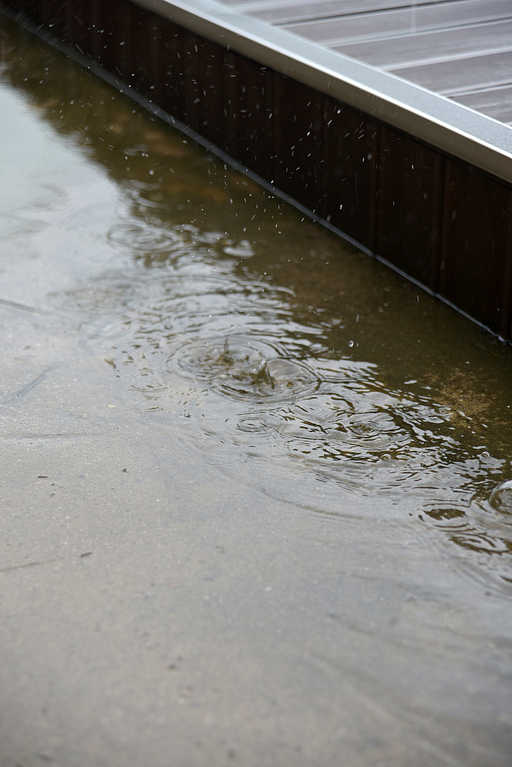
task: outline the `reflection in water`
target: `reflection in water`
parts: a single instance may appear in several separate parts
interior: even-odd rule
[[[320,514],[367,519],[412,517],[442,534],[439,540],[456,546],[466,569],[502,591],[512,579],[512,545],[510,465],[510,350],[329,234],[308,223],[238,173],[226,169],[157,122],[141,115],[105,84],[89,110],[89,78],[72,66],[56,92],[50,69],[29,48],[21,57],[4,50],[4,78],[26,91],[34,107],[81,152],[105,169],[122,191],[114,218],[94,199],[85,199],[61,214],[61,231],[79,231],[87,248],[107,248],[112,262],[98,279],[84,279],[64,297],[54,296],[55,307],[88,319],[107,362],[139,392],[148,417],[179,422],[183,440],[192,440],[221,470],[274,496]],[[24,220],[17,235],[26,235],[32,224]]]

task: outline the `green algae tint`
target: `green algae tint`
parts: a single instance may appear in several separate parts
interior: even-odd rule
[[[349,764],[506,765],[510,754],[511,669],[512,517],[510,497],[512,425],[512,350],[259,188],[253,181],[226,167],[90,74],[3,21],[1,86],[3,190],[0,299],[6,355],[50,325],[57,349],[50,365],[79,364],[90,355],[104,363],[94,396],[115,385],[128,429],[143,429],[147,443],[178,445],[195,459],[184,471],[193,478],[209,471],[217,478],[212,489],[235,514],[236,536],[262,508],[279,506],[279,523],[262,528],[263,546],[278,550],[286,576],[278,567],[271,579],[281,595],[280,629],[292,644],[297,631],[308,639],[299,663],[316,663],[315,683],[323,689],[322,674],[339,676],[339,685],[354,684],[356,710],[365,710],[360,691],[388,712],[377,724],[350,724],[360,738],[349,737],[327,702],[318,717],[335,717],[328,736],[336,746],[315,751],[322,757],[305,763],[335,764],[343,741]],[[263,752],[277,765],[273,733],[265,731]],[[307,545],[294,550],[287,542],[287,513],[295,534]],[[278,619],[256,605],[261,624]],[[324,638],[317,630],[318,621],[330,621]],[[286,763],[303,764],[298,749]],[[224,640],[216,627],[211,642]],[[226,488],[237,487],[235,502]],[[251,603],[250,588],[240,598]],[[367,583],[377,590],[368,598]],[[346,602],[333,608],[342,593]]]

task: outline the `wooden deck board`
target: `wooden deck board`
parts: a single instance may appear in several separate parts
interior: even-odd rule
[[[276,2],[272,0],[248,0],[235,2],[231,0],[220,0],[225,4],[241,13],[248,14],[272,24],[282,24],[295,22],[301,20],[311,20],[325,18],[336,18],[344,15],[356,13],[363,13],[389,9],[389,0],[342,0],[315,0],[283,0]],[[411,6],[410,0],[393,0],[393,7],[398,8]],[[440,0],[440,2],[447,2],[447,0]]]
[[[508,0],[492,0],[484,6],[481,0],[460,0],[455,2],[374,12],[349,14],[334,18],[286,24],[284,28],[320,44],[330,46],[349,41],[377,40],[395,35],[411,35],[424,31],[450,29],[490,21],[512,19],[512,3]]]
[[[468,26],[455,29],[445,29],[375,40],[331,46],[334,50],[338,50],[346,54],[390,71],[418,65],[422,66],[462,58],[467,60],[482,54],[491,54],[512,50],[512,21],[495,22]]]
[[[478,90],[467,93],[461,93],[457,94],[457,101],[478,111],[482,111],[486,114],[507,124],[512,125],[512,86],[508,85],[503,87],[490,88],[483,90]]]
[[[221,0],[229,7],[294,33],[326,47],[383,69],[405,79],[453,99],[504,123],[510,124],[512,108],[512,2],[508,0],[444,0],[412,3],[408,0],[392,0],[280,0]]]
[[[481,90],[487,87],[512,84],[512,49],[507,52],[449,60],[428,64],[394,69],[394,73],[406,79],[442,94],[455,98],[459,92],[469,92],[473,90]]]

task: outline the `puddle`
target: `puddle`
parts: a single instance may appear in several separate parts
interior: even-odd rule
[[[465,588],[476,588],[483,611],[489,594],[506,606],[512,594],[511,350],[370,259],[309,222],[235,171],[228,169],[71,63],[21,34],[15,51],[3,42],[0,108],[12,112],[30,148],[31,137],[46,132],[34,151],[17,157],[10,177],[17,196],[3,195],[1,305],[5,346],[9,354],[38,327],[66,339],[65,350],[55,340],[55,365],[86,356],[103,361],[105,379],[118,385],[119,398],[128,397],[125,418],[134,430],[141,424],[202,457],[189,469],[191,483],[207,466],[238,486],[283,503],[317,523],[322,546],[309,564],[321,570],[324,552],[348,535],[346,525],[356,524],[365,548],[361,554],[368,579],[380,583],[380,561],[394,558],[402,534],[408,540],[407,561],[419,562],[425,589],[438,580],[438,567],[455,574],[452,608],[456,613]],[[423,629],[438,642],[444,617],[422,629],[409,624],[400,641],[425,651]],[[446,650],[451,664],[462,663],[468,676],[477,651],[472,645],[462,660]],[[380,647],[390,640],[387,627],[366,633]],[[415,596],[417,584],[382,585]],[[347,597],[359,605],[360,585],[350,583]],[[333,617],[354,627],[358,619]],[[442,758],[434,764],[463,763]],[[5,386],[5,407],[12,400]]]
[[[105,344],[119,374],[145,395],[148,409],[163,418],[178,414],[184,440],[191,440],[223,470],[271,495],[321,514],[398,519],[411,514],[421,523],[445,533],[449,542],[490,559],[474,563],[497,589],[507,588],[511,578],[511,529],[496,528],[484,512],[495,487],[509,475],[508,453],[499,449],[500,435],[490,417],[486,423],[459,410],[461,403],[432,383],[431,360],[401,361],[396,365],[405,368],[401,386],[391,386],[389,380],[397,372],[392,360],[382,361],[382,352],[364,362],[344,339],[335,313],[324,312],[305,323],[296,309],[294,297],[269,280],[249,281],[237,263],[213,260],[207,255],[196,265],[197,251],[192,249],[169,264],[170,273],[148,274],[146,300],[132,307],[113,332],[123,338],[122,346]],[[388,351],[389,328],[375,327],[372,342]],[[395,308],[409,289],[396,285]],[[180,384],[178,400],[174,395],[177,378],[186,383],[186,396]],[[433,314],[448,312],[424,298]],[[502,446],[509,433],[509,421],[503,421]],[[395,320],[405,329],[408,321],[405,314]],[[470,388],[464,395],[475,399],[482,396]],[[465,332],[477,338],[479,332],[473,328]],[[497,350],[497,342],[487,338],[490,347]]]

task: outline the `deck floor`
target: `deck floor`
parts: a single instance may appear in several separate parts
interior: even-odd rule
[[[231,8],[292,32],[329,48],[383,69],[470,107],[506,124],[512,125],[512,0],[438,0],[412,3],[405,0],[394,0],[391,9],[387,0],[220,0]]]

